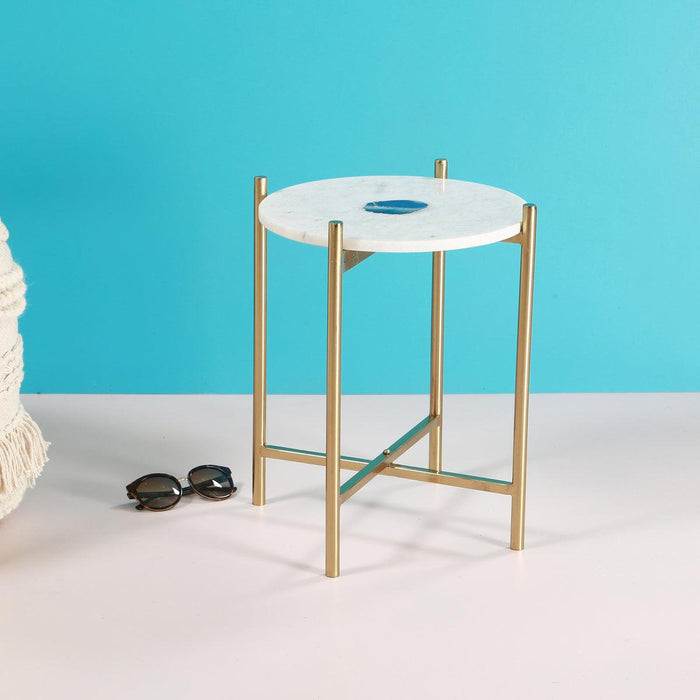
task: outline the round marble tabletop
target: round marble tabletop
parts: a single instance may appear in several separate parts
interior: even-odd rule
[[[343,246],[345,250],[376,252],[420,252],[449,250],[480,246],[503,240],[518,234],[520,229],[524,200],[509,192],[490,186],[457,180],[422,177],[394,176],[368,176],[331,179],[304,183],[274,192],[263,200],[259,208],[259,220],[266,228],[278,235],[312,245],[327,246],[329,220],[343,221]]]

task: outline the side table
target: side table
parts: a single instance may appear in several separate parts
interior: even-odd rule
[[[379,474],[504,494],[511,497],[510,548],[523,550],[531,337],[536,219],[536,207],[513,194],[487,185],[447,179],[447,160],[435,160],[434,177],[351,177],[310,182],[283,189],[267,196],[267,177],[254,178],[254,298],[253,504],[264,506],[266,459],[271,458],[326,466],[326,577],[338,577],[340,570],[340,505]],[[512,478],[509,482],[442,470],[442,432],[445,251],[481,246],[502,241],[521,245]],[[375,252],[432,252],[432,285],[430,395],[428,415],[371,460],[340,455],[341,343],[342,292],[343,274]],[[267,287],[267,230],[292,240],[328,248],[327,369],[326,400],[326,449],[324,453],[266,443]],[[426,434],[429,438],[429,468],[398,464],[396,460]],[[341,486],[340,469],[356,471]]]

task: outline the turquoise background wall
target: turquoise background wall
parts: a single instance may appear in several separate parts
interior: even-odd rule
[[[699,6],[696,1],[646,2],[301,1],[263,2],[76,0],[65,3],[4,0],[0,17],[0,214],[10,231],[14,255],[27,271],[29,306],[21,324],[26,346],[26,392],[251,392],[252,383],[252,177],[267,174],[271,190],[306,180],[362,174],[431,174],[434,157],[448,157],[451,177],[481,181],[516,192],[539,206],[533,359],[533,391],[700,391],[700,325]],[[427,392],[430,255],[376,256],[349,274],[345,283],[344,392]],[[514,374],[517,247],[504,245],[447,254],[446,390],[450,392],[510,392]],[[270,237],[270,392],[322,392],[324,388],[325,251]]]

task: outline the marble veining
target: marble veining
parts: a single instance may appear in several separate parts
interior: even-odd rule
[[[379,252],[422,252],[466,248],[490,244],[516,235],[520,229],[524,200],[514,194],[494,187],[465,181],[424,177],[392,176],[367,176],[331,179],[304,183],[270,193],[259,206],[259,218],[265,227],[278,235],[312,245],[327,246],[328,220],[343,220],[344,249],[349,250]],[[393,200],[412,200],[427,205],[406,215],[381,215],[365,209],[366,204],[386,203]]]

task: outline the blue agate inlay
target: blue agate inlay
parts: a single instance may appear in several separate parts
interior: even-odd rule
[[[413,213],[425,208],[429,205],[424,202],[412,200],[386,200],[382,201],[369,202],[364,206],[364,210],[372,213],[391,214],[397,215]]]

